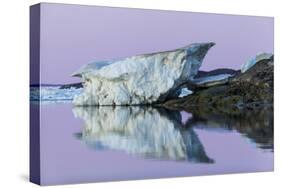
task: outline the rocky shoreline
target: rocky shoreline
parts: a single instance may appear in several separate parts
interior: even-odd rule
[[[205,106],[203,107],[210,106],[216,109],[235,108],[260,108],[266,106],[273,106],[273,91],[274,75],[273,56],[270,58],[261,59],[253,65],[253,66],[243,73],[239,71],[232,70],[226,69],[220,69],[208,72],[199,73],[197,76],[199,78],[211,76],[218,74],[223,74],[230,73],[233,75],[227,79],[218,81],[215,81],[211,84],[202,86],[191,83],[185,83],[182,87],[183,89],[185,87],[193,89],[193,94],[187,96],[182,98],[177,98],[171,99],[163,103],[156,105],[172,109],[184,109],[189,108],[193,106]]]

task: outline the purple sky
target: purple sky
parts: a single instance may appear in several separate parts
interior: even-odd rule
[[[215,14],[190,13],[186,12],[118,8],[72,5],[43,3],[41,9],[41,49],[40,53],[41,57],[41,83],[55,84],[76,82],[80,79],[70,77],[71,73],[78,69],[82,65],[93,61],[124,57],[133,55],[173,49],[187,45],[194,42],[204,42],[211,41],[216,42],[216,46],[211,49],[205,59],[201,70],[208,70],[218,68],[240,68],[240,65],[259,52],[273,52],[274,44],[273,24],[274,22],[273,18],[265,17],[223,15]]]

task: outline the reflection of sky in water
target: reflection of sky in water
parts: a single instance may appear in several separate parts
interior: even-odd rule
[[[258,123],[251,120],[240,120],[238,124],[236,119],[218,118],[222,121],[216,121],[211,117],[195,116],[185,112],[175,112],[152,109],[148,110],[131,110],[129,114],[126,109],[122,116],[115,110],[106,110],[102,112],[98,110],[73,109],[72,104],[51,104],[41,106],[41,179],[43,184],[56,184],[114,180],[137,179],[184,176],[230,173],[240,172],[273,171],[273,153],[268,149],[262,149],[261,145],[269,145],[272,149],[272,133],[262,127],[264,120]],[[109,132],[118,142],[122,142],[121,147],[110,142]],[[91,144],[98,141],[103,150]],[[73,110],[79,118],[74,118]],[[158,126],[151,122],[158,122]],[[138,151],[138,147],[143,148]]]
[[[184,111],[182,111],[180,112],[182,124],[185,124],[188,120],[188,119],[192,117],[192,115],[191,114]]]

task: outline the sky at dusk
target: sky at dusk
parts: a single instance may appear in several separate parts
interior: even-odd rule
[[[79,78],[73,78],[69,76],[83,65],[91,62],[125,57],[140,54],[174,49],[185,46],[191,43],[200,42],[215,42],[216,44],[209,52],[203,62],[201,70],[209,70],[219,68],[230,68],[239,69],[242,64],[255,55],[260,52],[273,52],[274,47],[273,18],[267,17],[245,16],[239,16],[168,11],[103,7],[41,3],[40,47],[41,83],[48,84],[62,84],[66,83],[79,82]]]

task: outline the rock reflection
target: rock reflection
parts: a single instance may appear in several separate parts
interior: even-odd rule
[[[273,107],[267,107],[256,109],[239,109],[235,108],[231,109],[227,108],[219,110],[219,109],[208,107],[203,108],[195,107],[189,107],[186,111],[193,114],[192,118],[189,119],[186,124],[187,127],[194,127],[206,129],[208,128],[213,129],[217,128],[231,130],[236,130],[241,134],[247,137],[255,143],[256,143],[259,148],[263,149],[267,149],[273,151],[274,146],[273,141]]]
[[[191,127],[187,128],[182,124],[180,111],[167,110],[162,108],[142,107],[137,106],[133,107],[109,107],[76,107],[72,110],[75,116],[84,120],[84,126],[81,133],[75,135],[92,148],[97,149],[103,149],[120,150],[130,154],[141,156],[148,158],[171,160],[185,160],[193,162],[208,163],[213,163],[214,161],[208,157],[201,142],[196,134]]]

